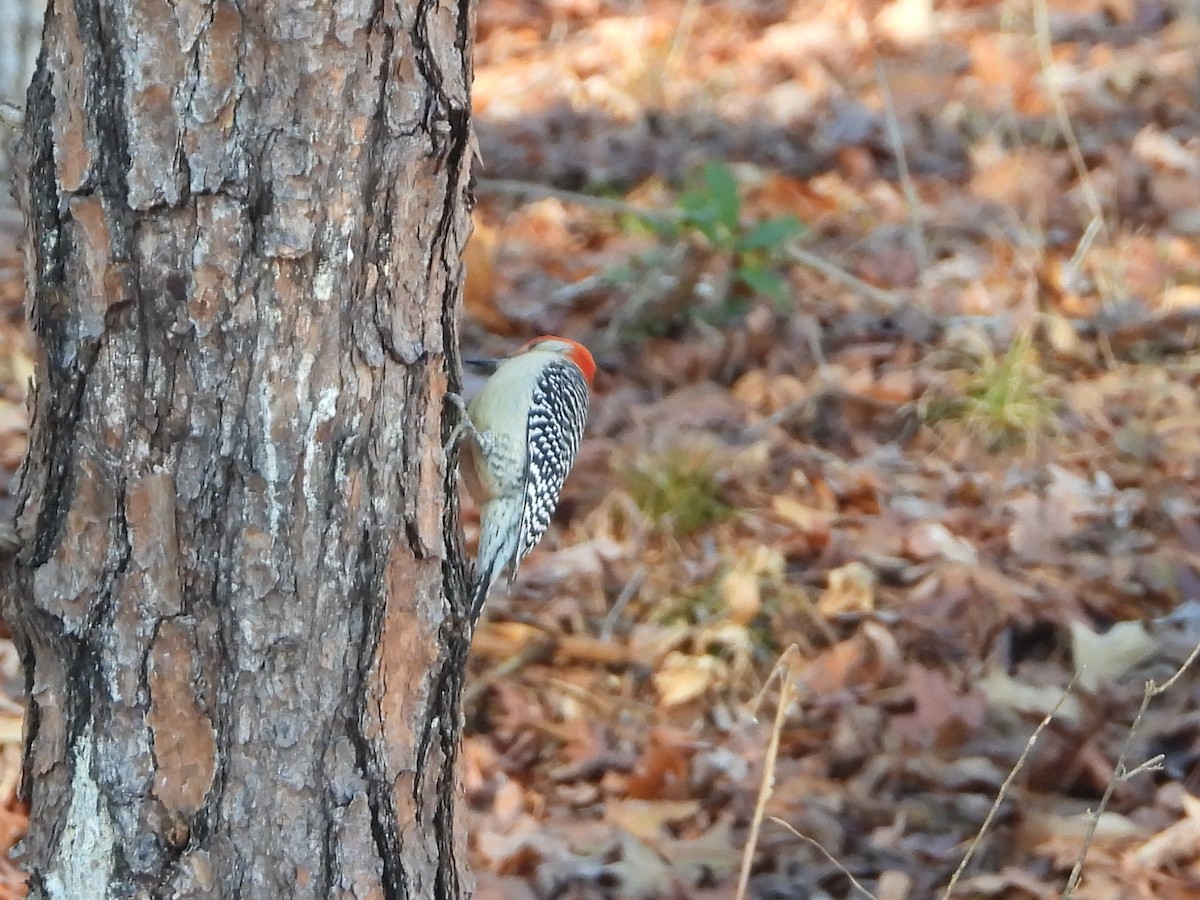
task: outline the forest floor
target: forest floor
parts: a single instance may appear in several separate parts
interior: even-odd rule
[[[477,898],[735,898],[744,864],[749,898],[1051,898],[1178,900],[1200,897],[1200,664],[1185,666],[1200,640],[1200,10],[1187,0],[946,0],[707,0],[487,0],[478,5],[475,107],[481,159],[463,326],[465,356],[499,355],[537,333],[565,333],[593,347],[600,366],[588,435],[549,536],[526,562],[512,593],[496,592],[472,649],[463,769]],[[22,456],[31,344],[23,332],[19,270],[11,268],[0,292],[0,469],[12,473]],[[24,824],[12,794],[21,720],[16,694],[0,706],[0,845],[8,846]],[[12,653],[0,654],[0,675],[18,685]]]

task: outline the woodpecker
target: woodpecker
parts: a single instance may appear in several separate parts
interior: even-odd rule
[[[481,506],[481,529],[470,621],[475,622],[490,591],[507,565],[509,587],[513,583],[518,566],[545,533],[583,438],[595,365],[592,355],[581,343],[558,336],[539,336],[500,363],[468,408],[457,395],[446,395],[464,413],[454,434],[467,433],[465,477],[469,489]]]

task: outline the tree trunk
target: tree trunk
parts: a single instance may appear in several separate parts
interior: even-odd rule
[[[444,393],[458,366],[454,320],[467,229],[471,0],[53,0],[27,106],[22,203],[27,219],[28,310],[39,347],[30,447],[23,472],[17,528],[20,544],[8,610],[29,681],[24,789],[32,806],[27,861],[33,897],[440,898],[464,896],[463,840],[455,819],[465,592],[458,561],[457,512],[442,450]]]

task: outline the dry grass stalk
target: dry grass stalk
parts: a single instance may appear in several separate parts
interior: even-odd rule
[[[764,763],[764,768],[747,842],[743,854],[735,900],[745,900],[752,865],[766,806],[774,787],[775,768],[782,729],[791,697],[793,674],[793,662],[799,655],[798,645],[792,644],[781,655],[772,669],[764,685],[752,705],[752,709],[756,709],[766,691],[776,677],[781,678],[777,709]]]

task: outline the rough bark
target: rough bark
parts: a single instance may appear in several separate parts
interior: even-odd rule
[[[29,697],[24,787],[32,807],[27,859],[33,897],[453,898],[463,895],[462,836],[454,818],[464,636],[453,495],[442,450],[444,391],[456,367],[454,317],[467,219],[471,0],[54,0],[27,105],[22,205],[27,217],[28,313],[39,344],[30,449],[23,472],[17,528],[20,544],[7,614],[24,657]]]

